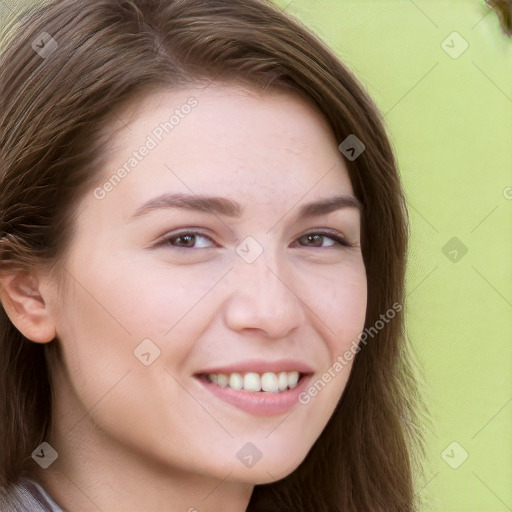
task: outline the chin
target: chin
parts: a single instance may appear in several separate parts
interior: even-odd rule
[[[294,457],[293,461],[290,457],[277,458],[277,457],[268,458],[264,463],[263,458],[252,467],[248,468],[240,467],[230,476],[230,479],[255,485],[262,485],[276,482],[288,476],[298,468],[304,459],[305,455],[298,459]]]

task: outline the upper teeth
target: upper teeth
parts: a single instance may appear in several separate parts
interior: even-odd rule
[[[277,373],[271,372],[266,372],[261,375],[254,372],[248,372],[243,375],[235,372],[227,375],[222,373],[216,374],[207,374],[206,378],[213,383],[222,387],[229,387],[233,389],[257,392],[261,391],[274,392],[274,393],[294,388],[297,384],[299,379],[299,371],[293,371],[291,372],[281,372]]]

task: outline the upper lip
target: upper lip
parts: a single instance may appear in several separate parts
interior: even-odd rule
[[[221,366],[213,366],[196,373],[198,374],[196,375],[226,373],[224,374],[253,372],[257,373],[274,372],[286,372],[297,371],[304,374],[314,373],[310,366],[303,362],[298,360],[284,359],[272,361],[257,359],[252,359]]]

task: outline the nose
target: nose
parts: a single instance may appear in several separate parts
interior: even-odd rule
[[[261,331],[265,337],[276,339],[285,337],[304,324],[306,317],[304,300],[294,288],[288,273],[288,280],[283,272],[275,272],[276,264],[270,265],[269,258],[264,258],[263,255],[254,262],[249,264],[243,261],[239,261],[230,277],[234,289],[230,295],[224,309],[225,322],[230,329],[237,331]]]

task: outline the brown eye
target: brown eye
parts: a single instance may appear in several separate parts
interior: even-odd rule
[[[201,249],[214,247],[212,240],[206,235],[202,233],[190,231],[168,235],[157,245],[179,249]],[[203,240],[203,243],[198,241]],[[209,241],[205,243],[204,240]],[[198,242],[200,246],[197,246]]]
[[[338,245],[346,247],[351,247],[352,245],[345,240],[339,233],[335,232],[327,231],[329,232],[320,232],[310,233],[302,236],[298,240],[303,242],[305,246],[322,248],[323,247],[334,247]],[[324,239],[331,240],[333,243],[323,246]]]
[[[177,245],[182,246],[190,247],[194,245],[196,239],[196,235],[186,234],[188,235],[181,235],[167,240],[173,240],[177,242]],[[179,242],[183,240],[183,244]]]

